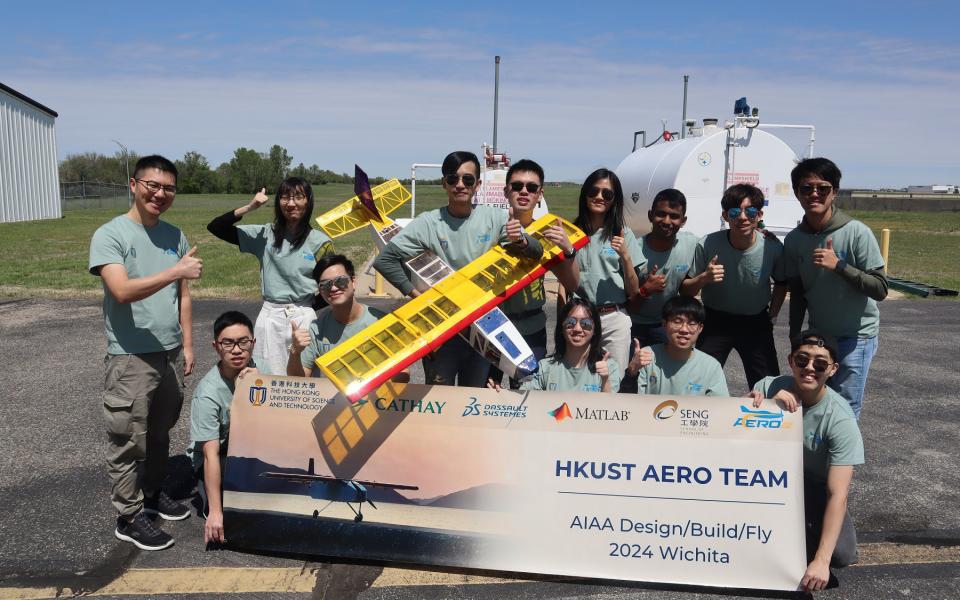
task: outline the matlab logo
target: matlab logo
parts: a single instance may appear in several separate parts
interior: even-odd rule
[[[572,413],[569,407],[565,401],[563,404],[548,413],[551,416],[559,423],[568,418],[572,418]]]

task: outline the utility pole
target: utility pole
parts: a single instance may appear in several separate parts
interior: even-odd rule
[[[126,183],[128,199],[128,207],[132,205],[132,200],[130,188],[129,183],[130,176],[129,167],[129,153],[127,148],[123,144],[116,140],[111,140],[115,143],[122,149],[124,157],[126,170],[126,174],[127,178]]]

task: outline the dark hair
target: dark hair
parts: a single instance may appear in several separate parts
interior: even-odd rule
[[[454,151],[447,155],[442,164],[441,171],[444,176],[451,174],[455,174],[460,167],[465,163],[470,162],[475,165],[478,177],[481,169],[479,159],[474,153],[467,151]]]
[[[682,213],[685,215],[687,207],[687,200],[684,194],[679,190],[672,188],[667,188],[657,193],[652,202],[650,211],[655,210],[656,205],[663,200],[672,208],[676,207],[680,207]]]
[[[796,191],[800,184],[800,180],[811,175],[818,177],[830,183],[835,189],[839,188],[841,177],[841,172],[835,163],[828,159],[820,157],[805,159],[798,163],[791,172],[791,179],[793,190]]]
[[[510,166],[507,172],[505,181],[508,186],[514,173],[519,172],[534,172],[539,178],[542,185],[545,177],[543,168],[537,163],[529,159],[521,159]]]
[[[245,325],[253,334],[254,328],[252,322],[244,313],[237,311],[228,311],[218,316],[213,325],[214,335],[215,340],[225,328],[235,325]]]
[[[829,334],[823,333],[815,329],[807,329],[794,336],[791,340],[791,356],[800,347],[806,345],[812,345],[826,348],[834,362],[838,361],[839,352],[835,338]]]
[[[688,296],[680,295],[673,297],[666,301],[662,309],[662,319],[666,321],[678,316],[685,317],[692,321],[702,324],[705,322],[706,318],[705,310],[701,302],[695,298]]]
[[[165,172],[171,173],[176,181],[178,175],[178,171],[174,163],[162,156],[158,155],[149,155],[139,159],[135,165],[133,177],[138,179],[144,170],[153,168]]]
[[[314,267],[312,274],[315,281],[319,282],[322,274],[325,270],[332,266],[338,265],[342,265],[347,273],[351,278],[355,276],[355,269],[353,264],[346,256],[338,254],[328,254],[319,260]]]
[[[301,177],[287,177],[279,186],[275,196],[275,204],[274,208],[275,218],[273,226],[274,246],[278,251],[281,247],[286,229],[286,219],[283,215],[280,205],[280,197],[286,195],[291,195],[298,191],[302,191],[307,198],[307,202],[304,213],[297,225],[293,238],[290,242],[293,249],[299,248],[305,241],[312,229],[310,222],[314,206],[314,199],[311,184]]]
[[[595,305],[587,300],[576,297],[572,297],[558,312],[555,330],[555,338],[554,343],[555,351],[553,357],[556,362],[563,359],[566,349],[566,340],[564,336],[564,327],[563,322],[577,306],[585,308],[594,323],[594,328],[587,360],[587,364],[591,373],[595,373],[595,363],[601,360],[603,352],[601,347],[602,329],[599,311]]]
[[[589,175],[581,186],[579,201],[578,215],[574,223],[589,236],[595,233],[591,225],[588,207],[588,196],[591,189],[601,180],[608,179],[611,183],[614,193],[614,197],[610,207],[604,217],[602,239],[606,242],[610,241],[613,236],[620,234],[624,227],[623,212],[624,197],[622,187],[619,179],[615,173],[605,168],[599,168]]]
[[[723,195],[721,202],[721,207],[725,211],[731,208],[736,208],[740,206],[744,199],[749,199],[752,206],[762,211],[764,204],[764,193],[758,188],[750,184],[741,183],[729,187]]]

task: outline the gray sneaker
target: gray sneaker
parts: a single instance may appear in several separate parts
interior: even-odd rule
[[[128,522],[123,516],[117,517],[117,525],[115,531],[115,535],[118,539],[132,543],[141,549],[150,551],[166,549],[174,544],[174,539],[168,534],[157,528],[142,511],[136,515],[133,520]]]
[[[175,501],[164,492],[160,491],[154,497],[145,497],[144,502],[143,511],[150,515],[155,514],[169,521],[183,520],[190,516],[190,510],[185,506]]]

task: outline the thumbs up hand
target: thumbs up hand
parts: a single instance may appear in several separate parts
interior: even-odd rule
[[[625,257],[625,256],[628,251],[625,241],[624,232],[622,228],[618,235],[613,236],[611,240],[611,246],[621,259]]]
[[[269,198],[266,194],[266,188],[264,187],[253,198],[248,205],[249,210],[255,210],[259,208],[268,202]]]
[[[833,248],[832,238],[827,238],[824,248],[818,248],[814,250],[812,256],[813,264],[818,267],[828,270],[834,270],[836,267],[839,259]]]
[[[194,246],[177,262],[176,269],[180,279],[188,279],[192,280],[199,279],[202,274],[202,260],[196,257],[198,247]]]
[[[522,241],[526,242],[523,233],[523,228],[520,222],[515,216],[513,207],[511,204],[508,209],[508,220],[506,226],[506,233],[510,242],[513,243],[519,243]]]
[[[595,370],[597,374],[601,378],[601,382],[604,384],[606,383],[609,377],[609,370],[608,359],[610,355],[608,351],[604,351],[603,355],[600,361],[595,364]]]
[[[723,281],[724,275],[724,268],[722,264],[719,264],[717,255],[715,255],[708,264],[704,272],[706,283],[718,283]]]
[[[302,352],[310,343],[310,333],[306,330],[298,328],[297,324],[293,321],[291,321],[291,342],[290,353],[299,356]]]
[[[658,265],[654,265],[653,269],[649,272],[642,286],[644,289],[644,295],[648,295],[661,293],[665,290],[666,284],[666,275],[662,274],[658,274],[659,267]]]

